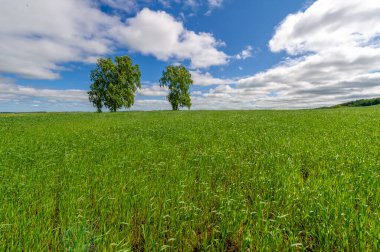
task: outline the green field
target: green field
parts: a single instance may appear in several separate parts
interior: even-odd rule
[[[0,251],[143,251],[316,251],[380,251],[380,107],[364,108],[288,111],[210,111],[90,113],[75,113],[0,115]]]

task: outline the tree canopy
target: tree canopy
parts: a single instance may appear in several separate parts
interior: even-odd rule
[[[122,57],[115,56],[115,62],[113,62],[111,58],[103,59],[105,58],[98,59],[97,64],[95,69],[91,71],[90,77],[92,82],[88,93],[90,102],[96,107],[98,112],[102,111],[103,106],[107,108],[112,112],[115,112],[122,107],[129,108],[134,104],[135,97],[135,93],[141,86],[140,77],[142,76],[138,65],[133,65],[132,60],[127,56],[120,56]]]
[[[171,104],[173,110],[178,110],[182,107],[187,107],[189,110],[192,105],[190,95],[190,86],[193,82],[190,72],[183,66],[169,66],[163,71],[163,75],[159,82],[161,87],[169,87],[169,93],[167,97],[168,100]]]
[[[380,96],[379,98],[367,99],[362,99],[348,102],[344,103],[334,106],[333,106],[334,108],[345,107],[355,107],[370,106],[379,105],[380,103]]]

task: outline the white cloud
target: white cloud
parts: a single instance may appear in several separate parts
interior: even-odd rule
[[[171,7],[171,3],[170,0],[158,0],[159,3],[165,8],[170,8]]]
[[[148,7],[157,2],[153,0],[96,0],[103,4],[116,9],[130,13],[130,12],[137,11],[142,8]],[[177,5],[195,10],[202,6],[207,6],[211,9],[217,8],[223,5],[224,0],[156,0],[165,8],[170,8],[174,5]]]
[[[153,84],[151,85],[146,85],[142,86],[141,90],[140,90],[136,93],[141,96],[166,96],[168,93],[168,89],[165,87],[160,87],[159,84]]]
[[[13,112],[36,111],[92,111],[94,110],[88,100],[88,96],[85,90],[67,89],[60,89],[38,88],[32,87],[30,86],[18,85],[11,79],[0,78],[0,112],[7,112],[5,111]]]
[[[319,52],[327,48],[333,48],[342,46],[351,47],[363,46],[370,42],[373,38],[380,36],[380,2],[372,0],[348,0],[342,1],[318,0],[305,11],[294,14],[288,16],[276,30],[276,32],[269,44],[272,51],[276,52],[284,50],[291,54],[297,54],[307,52]]]
[[[184,28],[183,24],[164,12],[154,12],[146,8],[134,18],[129,19],[126,23],[122,22],[119,17],[110,15],[103,12],[91,0],[67,0],[63,1],[57,0],[36,0],[32,1],[24,0],[3,0],[0,10],[0,73],[13,73],[27,78],[50,79],[60,78],[59,73],[63,70],[62,65],[66,63],[75,62],[93,63],[99,57],[109,54],[116,48],[129,48],[145,54],[151,54],[161,60],[168,60],[172,58],[179,60],[191,60],[193,67],[208,67],[214,65],[227,64],[228,56],[216,48],[221,44],[210,33],[195,33]],[[127,1],[106,0],[110,3],[123,2],[128,6]]]
[[[208,98],[222,96],[221,93],[228,94],[222,99],[231,101],[244,102],[255,101],[255,106],[273,108],[301,108],[325,106],[356,99],[380,96],[380,14],[380,2],[369,0],[354,0],[340,1],[318,0],[303,12],[289,15],[276,30],[275,34],[269,44],[271,51],[276,52],[284,50],[295,57],[289,58],[272,68],[249,77],[239,79],[235,88],[212,90],[207,94]]]
[[[117,27],[113,29],[112,34],[127,45],[131,49],[142,53],[146,55],[152,55],[161,60],[166,61],[170,59],[179,60],[183,60],[190,59],[193,68],[203,68],[218,65],[225,65],[228,61],[228,56],[216,48],[224,44],[218,41],[209,33],[197,33],[185,29],[182,23],[176,20],[171,16],[165,12],[161,11],[153,11],[145,8],[133,18],[128,19],[125,27]]]
[[[63,69],[59,66],[66,62],[86,62],[91,57],[102,55],[110,52],[112,47],[110,38],[108,38],[107,31],[112,27],[119,24],[118,19],[107,15],[92,7],[88,1],[64,0],[66,1],[52,0],[47,1],[41,0],[36,0],[32,1],[24,0],[15,1],[11,0],[3,0],[0,9],[0,46],[1,50],[0,63],[0,72],[5,73],[13,73],[21,75],[28,78],[34,78],[55,79],[59,77],[59,72]]]
[[[193,109],[291,109],[312,108],[335,105],[336,104],[358,99],[376,97],[375,93],[380,94],[380,88],[378,87],[363,89],[351,89],[351,91],[346,93],[341,93],[339,88],[341,88],[341,83],[334,85],[338,88],[334,93],[334,89],[327,88],[327,92],[323,88],[310,90],[300,89],[293,93],[288,90],[276,91],[269,88],[239,88],[228,85],[219,86],[210,90],[201,92],[197,91],[197,93],[192,96]],[[373,78],[374,82],[380,80],[379,78]],[[350,82],[350,84],[354,84],[356,82]]]
[[[248,58],[252,57],[252,52],[253,50],[252,46],[248,46],[243,50],[242,51],[242,52],[234,56],[238,60],[244,60]]]
[[[208,0],[208,4],[210,8],[214,8],[221,7],[223,3],[224,0]]]
[[[169,102],[165,99],[147,99],[143,100],[137,100],[131,110],[170,110],[171,108],[171,106]]]
[[[339,1],[318,0],[305,11],[290,15],[276,29],[275,34],[269,44],[272,51],[276,52],[284,50],[292,56],[272,68],[249,77],[240,78],[236,81],[236,85],[224,85],[205,91],[194,100],[194,108],[202,108],[207,105],[216,108],[275,108],[279,109],[310,108],[332,105],[352,100],[376,97],[380,97],[380,26],[380,2],[367,0],[363,1],[351,0]],[[215,77],[207,76],[211,79]]]
[[[186,6],[193,8],[193,9],[198,7],[200,4],[201,3],[197,0],[185,0],[184,3]]]
[[[205,14],[205,16],[210,16],[215,8],[218,8],[222,6],[223,2],[223,0],[207,0],[209,10],[208,8],[208,10]]]
[[[201,86],[220,85],[224,85],[236,83],[236,80],[229,79],[217,78],[213,77],[210,73],[206,72],[207,73],[202,73],[199,71],[190,71],[194,84],[195,85]]]
[[[55,89],[37,88],[19,85],[15,84],[12,80],[0,79],[0,101],[5,102],[10,102],[14,100],[33,100],[33,98],[52,100],[59,102],[84,102],[88,103],[88,96],[85,90],[68,89],[64,90]]]

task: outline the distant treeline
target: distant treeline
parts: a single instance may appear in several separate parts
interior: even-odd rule
[[[354,107],[371,106],[380,104],[380,96],[379,98],[367,99],[362,99],[354,101],[352,101],[348,102],[333,106],[332,108],[349,107]]]

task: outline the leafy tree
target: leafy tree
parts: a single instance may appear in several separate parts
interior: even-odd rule
[[[169,87],[169,95],[166,97],[171,104],[173,110],[177,110],[181,107],[187,107],[189,110],[191,106],[190,90],[189,92],[190,86],[193,82],[190,72],[183,66],[168,66],[164,72],[163,70],[163,75],[159,82],[161,87]]]
[[[103,106],[107,108],[112,112],[115,112],[122,107],[130,108],[134,104],[135,94],[138,88],[141,88],[140,77],[142,76],[138,65],[133,65],[132,60],[127,56],[118,57],[117,55],[114,63],[111,58],[103,59],[105,58],[98,59],[96,68],[92,70],[90,76],[92,83],[90,87],[90,91],[88,93],[90,102],[96,107],[98,112],[102,111]]]

